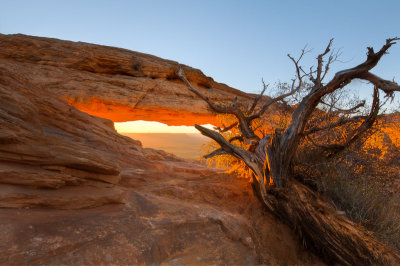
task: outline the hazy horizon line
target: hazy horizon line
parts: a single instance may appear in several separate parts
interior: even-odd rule
[[[197,135],[201,135],[201,133],[199,132],[176,132],[178,133],[172,132],[117,132],[120,134],[184,134]]]

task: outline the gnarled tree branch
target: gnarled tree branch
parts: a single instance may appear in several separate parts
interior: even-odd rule
[[[222,133],[226,132],[234,128],[238,125],[238,122],[235,122],[230,125],[226,127],[223,123],[222,126],[223,126],[222,128],[218,127],[214,127],[214,129],[220,131],[218,132]]]
[[[232,129],[237,127],[241,134],[228,141],[220,133],[198,125],[194,125],[202,134],[214,140],[219,144],[220,148],[205,157],[209,157],[222,154],[229,154],[243,161],[252,172],[253,188],[257,196],[266,207],[280,218],[287,221],[289,225],[296,229],[309,245],[316,248],[332,264],[336,263],[353,265],[376,264],[398,264],[400,257],[398,252],[386,246],[372,235],[350,222],[346,217],[340,216],[334,211],[330,211],[328,205],[319,199],[318,195],[295,180],[292,175],[292,163],[301,139],[305,137],[311,140],[310,135],[328,129],[338,128],[353,122],[358,126],[353,131],[347,130],[348,135],[342,142],[321,146],[337,152],[342,151],[360,138],[375,124],[380,108],[379,89],[390,96],[400,89],[397,83],[379,78],[369,72],[377,63],[398,38],[388,39],[376,54],[372,48],[368,48],[367,60],[355,67],[338,72],[325,86],[322,82],[331,63],[335,60],[335,56],[331,54],[324,66],[324,57],[331,51],[332,39],[326,48],[317,58],[317,69],[306,73],[298,63],[304,54],[304,49],[298,61],[289,55],[290,60],[295,64],[297,75],[288,92],[274,98],[267,99],[259,110],[257,104],[265,90],[265,85],[260,97],[256,97],[248,112],[242,111],[234,99],[232,106],[226,107],[218,106],[191,86],[189,82],[182,74],[180,69],[178,75],[185,83],[191,91],[207,102],[211,109],[218,113],[233,114],[238,119],[237,124],[232,124]],[[330,109],[334,122],[325,126],[316,126],[307,129],[312,115],[321,111],[316,108],[322,101],[323,97],[337,91],[350,83],[354,79],[366,79],[374,85],[373,102],[368,116],[348,116],[365,104],[361,103],[347,110],[338,108],[332,105]],[[261,139],[255,133],[253,120],[262,117],[271,105],[283,100],[299,91],[303,86],[302,78],[307,75],[314,84],[294,108],[289,125],[284,129],[276,129],[273,134],[268,134]],[[248,145],[244,149],[232,144],[233,139],[243,138]],[[275,182],[276,187],[268,187],[267,180]]]

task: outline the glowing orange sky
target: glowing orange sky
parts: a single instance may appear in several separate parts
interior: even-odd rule
[[[115,129],[119,132],[124,133],[199,133],[194,127],[190,126],[168,126],[165,124],[157,122],[149,121],[137,120],[139,121],[121,122],[114,122]],[[214,126],[207,124],[209,125],[203,125],[209,128],[211,128]]]

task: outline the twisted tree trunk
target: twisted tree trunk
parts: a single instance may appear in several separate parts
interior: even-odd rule
[[[330,264],[359,265],[400,265],[400,256],[399,252],[381,241],[361,226],[354,223],[345,216],[340,214],[331,206],[320,199],[320,195],[291,177],[285,187],[270,187],[266,189],[266,184],[261,177],[264,166],[256,163],[265,159],[262,153],[256,153],[255,157],[243,155],[241,149],[230,144],[217,133],[209,129],[196,125],[197,129],[204,135],[217,141],[226,152],[240,157],[254,171],[252,186],[257,197],[271,212],[294,229],[305,246],[312,249]],[[276,173],[286,174],[290,177],[290,171],[281,169],[290,169],[287,162],[278,162]],[[266,149],[272,151],[268,155],[268,161],[273,161],[274,157],[283,154],[275,147],[267,145]],[[269,164],[270,168],[273,172],[273,165]]]
[[[268,191],[268,197],[270,204],[274,207],[273,213],[295,230],[305,246],[315,251],[326,262],[330,264],[357,265],[399,265],[400,261],[400,255],[398,251],[384,243],[375,237],[373,233],[358,225],[349,220],[345,215],[338,214],[336,210],[319,198],[319,195],[304,185],[296,181],[292,181],[288,187],[283,189],[273,189]]]
[[[267,100],[257,112],[256,106],[266,88],[265,84],[261,95],[255,98],[251,108],[240,108],[234,98],[232,106],[219,106],[195,89],[183,75],[181,69],[177,75],[187,84],[188,89],[207,102],[210,108],[217,113],[230,114],[237,118],[237,122],[223,129],[217,128],[220,133],[198,125],[194,126],[204,135],[215,140],[221,147],[204,157],[208,158],[224,154],[229,154],[243,161],[252,172],[252,186],[257,197],[268,209],[295,230],[305,245],[315,250],[328,264],[337,263],[347,265],[400,265],[400,255],[398,251],[385,244],[364,228],[350,221],[346,216],[338,214],[329,204],[322,201],[317,193],[295,180],[291,174],[293,159],[302,138],[326,129],[338,127],[348,123],[358,123],[354,130],[349,133],[342,143],[319,145],[338,153],[353,143],[372,127],[377,117],[380,107],[379,89],[391,97],[394,91],[400,91],[400,87],[397,83],[379,78],[369,72],[377,63],[398,38],[387,40],[385,44],[376,54],[372,48],[368,48],[367,60],[356,67],[338,72],[331,81],[324,86],[322,82],[334,57],[330,56],[323,72],[323,57],[330,52],[331,40],[324,52],[317,57],[318,61],[317,70],[306,73],[298,64],[305,51],[303,50],[299,59],[295,60],[290,56],[296,67],[298,86],[293,82],[289,92]],[[323,102],[323,97],[344,87],[356,78],[370,81],[374,86],[373,102],[369,114],[365,116],[351,117],[341,117],[339,121],[326,127],[317,127],[309,124],[309,120],[319,103]],[[306,75],[314,83],[308,90],[308,94],[304,96],[293,111],[290,125],[285,129],[276,129],[274,134],[264,135],[261,139],[252,127],[252,120],[260,118],[272,104],[282,100],[298,92],[303,86],[302,79]],[[241,134],[227,140],[220,134],[236,127]],[[238,140],[245,144],[245,149],[232,144],[232,140]],[[365,102],[347,110],[337,109],[342,112],[353,111],[364,105]]]

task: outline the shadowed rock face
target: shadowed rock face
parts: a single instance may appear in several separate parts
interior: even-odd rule
[[[24,76],[13,71],[13,65],[5,61],[0,64],[0,187],[0,207],[17,207],[46,205],[61,208],[77,208],[101,205],[108,202],[120,202],[123,192],[116,188],[106,189],[114,193],[83,194],[79,197],[82,201],[72,200],[72,195],[80,193],[80,188],[86,185],[87,181],[91,179],[91,185],[103,188],[119,183],[121,166],[124,160],[119,158],[127,153],[132,159],[142,157],[140,142],[120,135],[115,131],[111,121],[86,114],[69,105],[47,90],[34,85]],[[51,189],[62,188],[70,186],[68,193],[54,193],[42,189]],[[25,187],[12,187],[3,184],[22,185]],[[95,200],[97,194],[99,202]]]
[[[84,112],[118,122],[139,120],[156,121],[172,125],[188,125],[212,123],[216,124],[215,117],[209,110],[205,103],[186,89],[185,85],[175,76],[180,66],[177,62],[163,59],[150,55],[118,48],[75,42],[21,35],[0,35],[0,61],[6,60],[12,65],[13,71],[18,72],[39,88],[46,88]],[[231,104],[232,99],[237,95],[239,102],[246,103],[252,96],[223,84],[215,82],[212,78],[206,76],[199,70],[183,65],[184,74],[195,88],[213,99],[226,104]]]
[[[91,265],[108,264],[235,264],[241,265],[258,264],[320,264],[319,260],[302,249],[288,228],[272,217],[265,213],[253,194],[247,181],[203,166],[193,161],[186,161],[166,152],[142,148],[140,142],[120,135],[114,130],[112,121],[82,112],[60,99],[60,94],[70,91],[83,97],[81,103],[107,92],[108,85],[98,89],[104,80],[135,79],[152,80],[140,73],[151,73],[151,60],[161,60],[151,56],[134,53],[120,49],[23,36],[1,36],[0,48],[0,204],[0,265],[85,264]],[[92,61],[86,58],[96,54],[96,48],[107,52],[113,56],[124,54],[141,56],[150,62],[134,71],[104,59]],[[94,48],[93,52],[81,53],[74,46]],[[168,71],[154,70],[159,75],[167,75]],[[89,92],[90,96],[82,96]]]

